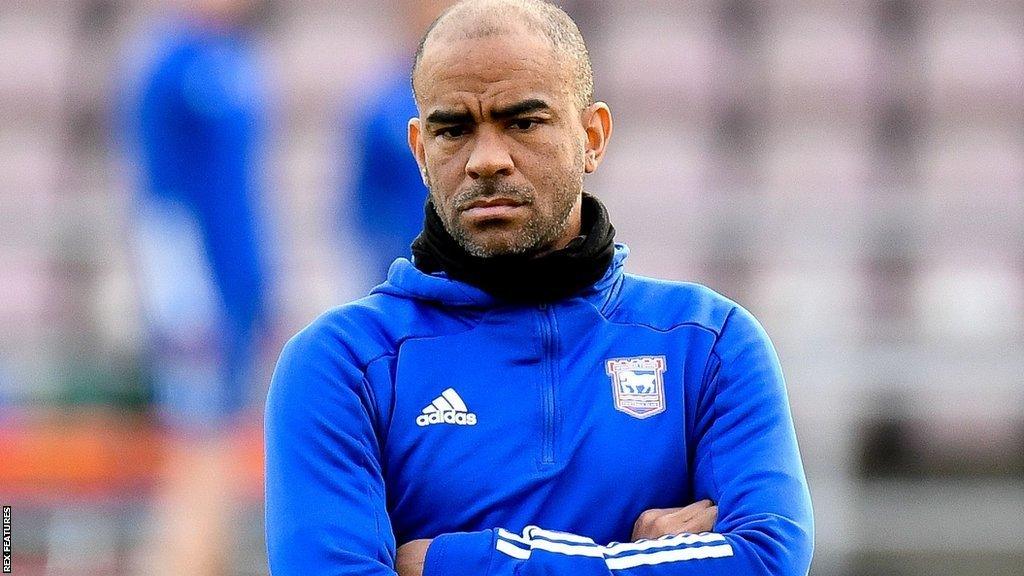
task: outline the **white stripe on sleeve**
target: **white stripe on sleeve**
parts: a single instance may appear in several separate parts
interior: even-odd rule
[[[499,539],[496,544],[496,549],[501,552],[507,555],[521,560],[525,560],[529,558],[531,553],[530,550],[525,550],[514,545],[503,539]]]
[[[669,537],[666,537],[655,540],[645,540],[629,543],[620,543],[609,545],[607,551],[609,555],[616,555],[632,551],[641,551],[662,548],[671,548],[683,545],[689,545],[701,543],[707,543],[726,542],[725,537],[720,534],[712,533],[703,533],[699,534],[681,534]]]
[[[529,559],[532,550],[541,550],[564,555],[603,558],[610,570],[617,570],[672,562],[729,557],[733,555],[733,549],[724,536],[716,533],[684,534],[663,537],[656,540],[643,540],[631,543],[613,543],[608,546],[596,545],[592,539],[569,533],[544,530],[536,526],[528,526],[520,536],[499,527],[496,549],[509,556],[519,559]],[[624,555],[630,552],[643,552],[639,554]],[[708,543],[715,545],[694,546]]]
[[[530,540],[519,535],[511,532],[503,528],[498,528],[498,535],[503,538],[510,540],[529,546],[532,544]]]
[[[548,551],[565,555],[578,556],[583,556],[599,558],[605,558],[604,547],[596,546],[588,546],[574,545],[544,540],[532,540],[531,549]]]
[[[728,543],[723,545],[707,546],[670,550],[605,559],[609,569],[618,570],[647,565],[653,565],[671,562],[706,559],[729,557],[733,555],[733,549]]]
[[[591,538],[569,533],[545,530],[537,526],[528,526],[524,531],[524,536],[531,539],[535,536],[551,540],[570,543],[595,545],[595,543]]]

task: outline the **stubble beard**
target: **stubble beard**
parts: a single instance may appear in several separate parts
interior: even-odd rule
[[[536,206],[536,196],[532,191],[506,185],[487,183],[459,195],[452,203],[443,207],[439,205],[437,196],[430,186],[435,209],[446,230],[458,244],[472,256],[482,258],[510,255],[532,255],[547,251],[566,231],[581,188],[567,186],[557,188],[554,207],[550,215],[538,212],[518,229],[506,233],[484,244],[478,238],[486,233],[472,233],[459,219],[460,207],[479,199],[494,196],[508,197],[531,208]]]
[[[581,150],[576,159],[574,172],[567,179],[555,184],[555,201],[551,214],[537,213],[519,229],[504,236],[502,242],[483,244],[459,220],[460,209],[477,200],[497,196],[505,197],[532,207],[536,205],[536,195],[532,189],[515,186],[492,179],[478,181],[471,189],[461,192],[448,204],[440,202],[429,173],[425,172],[427,184],[434,207],[446,230],[465,251],[474,257],[483,258],[511,255],[533,255],[545,252],[563,235],[568,227],[573,209],[582,191],[585,159]]]

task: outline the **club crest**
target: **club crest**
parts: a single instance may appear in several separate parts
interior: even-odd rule
[[[606,361],[606,372],[611,378],[616,409],[636,418],[641,419],[648,418],[664,411],[666,406],[663,377],[666,367],[665,356],[644,356],[640,357],[611,359]]]

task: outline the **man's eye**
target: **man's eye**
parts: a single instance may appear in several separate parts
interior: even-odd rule
[[[436,134],[438,136],[447,139],[453,139],[458,138],[466,134],[466,130],[462,127],[456,126],[444,128],[437,131]]]
[[[521,119],[513,122],[511,125],[514,129],[525,131],[530,129],[537,125],[536,121],[532,119]]]

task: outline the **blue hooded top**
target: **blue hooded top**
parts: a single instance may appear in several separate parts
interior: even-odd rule
[[[442,274],[426,275],[402,258],[393,264],[387,281],[363,299],[329,311],[293,338],[283,351],[271,385],[266,410],[266,530],[272,575],[393,575],[396,547],[416,539],[431,538],[424,576],[568,574],[721,575],[806,575],[812,554],[813,528],[810,502],[777,356],[761,327],[745,309],[702,286],[643,278],[622,271],[629,250],[620,245],[604,278],[575,297],[542,305],[508,304]],[[718,503],[716,531],[629,543],[634,523],[643,510],[684,506],[704,498]]]

